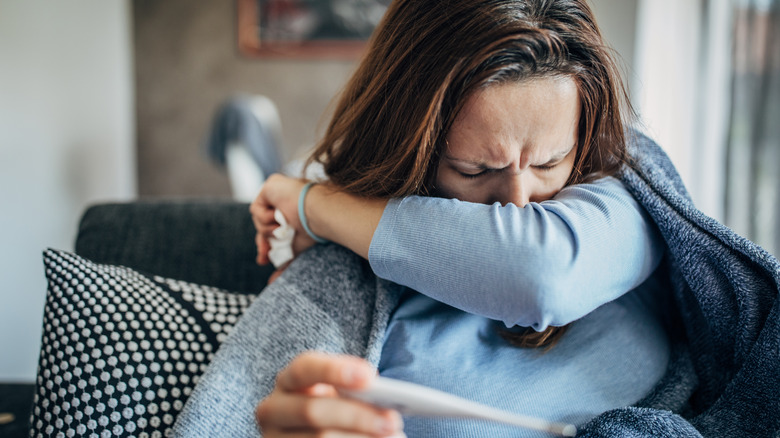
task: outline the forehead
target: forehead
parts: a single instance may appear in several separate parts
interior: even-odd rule
[[[478,89],[468,97],[447,135],[448,153],[466,158],[496,161],[506,161],[508,153],[515,149],[531,154],[546,152],[556,153],[558,149],[571,147],[576,138],[579,110],[578,90],[573,80],[567,77],[555,77],[497,84]]]

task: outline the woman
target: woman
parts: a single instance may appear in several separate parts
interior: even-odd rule
[[[313,156],[323,163],[329,183],[312,186],[281,176],[271,177],[251,209],[258,229],[259,263],[267,262],[268,239],[275,226],[274,209],[279,208],[297,230],[296,250],[301,251],[323,237],[348,247],[370,261],[377,275],[409,287],[390,321],[379,364],[380,374],[430,385],[494,405],[581,423],[608,409],[634,403],[647,394],[665,371],[669,345],[659,319],[645,299],[657,293],[652,282],[645,282],[661,260],[662,242],[640,207],[612,176],[625,161],[625,143],[618,77],[587,5],[578,1],[458,1],[439,8],[432,2],[396,1],[373,37],[368,54],[347,88],[326,134]],[[353,370],[365,385],[367,366],[349,358],[307,354],[296,359],[279,377],[277,388],[258,408],[258,420],[266,436],[335,431],[380,435],[399,432],[398,416],[336,397],[334,387],[343,386],[343,371]],[[508,430],[450,421],[409,419],[405,430],[412,436],[463,436],[507,434]],[[557,345],[544,353],[511,347],[504,339],[521,346]],[[497,378],[470,386],[462,383],[480,372]],[[564,338],[560,327],[578,319]],[[548,401],[527,406],[541,392]],[[508,398],[499,386],[519,389]],[[508,329],[497,329],[492,320],[503,321]],[[644,363],[638,370],[625,356]],[[578,364],[575,371],[564,365],[572,360]],[[469,239],[454,244],[450,237]],[[303,415],[309,405],[315,414]]]
[[[317,154],[331,182],[304,191],[299,182],[272,177],[260,198],[260,261],[264,261],[269,207],[279,207],[297,228],[296,199],[302,199],[314,235],[336,241],[369,258],[371,265],[340,245],[312,245],[257,297],[222,346],[176,421],[175,436],[257,436],[254,408],[265,436],[390,436],[402,430],[398,415],[337,397],[335,389],[368,386],[377,366],[380,373],[436,386],[510,410],[581,423],[597,415],[580,430],[587,436],[774,436],[780,426],[780,348],[780,262],[695,209],[664,151],[642,135],[629,136],[630,165],[625,165],[625,141],[613,73],[589,9],[581,0],[403,0],[395,2],[375,35],[368,54],[345,93]],[[485,423],[408,419],[404,431],[411,436],[519,436],[524,431],[496,428]],[[502,217],[503,211],[530,212],[530,223],[541,217],[543,236],[524,257],[501,259],[504,249],[490,247],[499,241],[520,247]],[[641,297],[670,290],[675,303],[664,311],[674,320],[669,370],[647,397],[640,399],[663,373],[669,346],[658,319]],[[400,258],[389,257],[384,267],[371,262],[374,238],[392,248],[422,241]],[[575,283],[556,265],[535,276],[537,252],[546,263],[559,259],[591,275]],[[551,348],[515,348],[513,344],[545,345],[534,333],[575,320]],[[326,221],[335,214],[360,215],[361,219],[344,234]],[[440,245],[422,239],[442,233],[421,220],[427,215],[451,234]],[[488,248],[463,236],[488,228],[504,238],[484,238]],[[431,256],[435,271],[401,264],[407,255],[417,262]],[[498,326],[494,319],[512,325],[525,318],[532,333]],[[560,242],[558,258],[543,255],[547,242]],[[600,178],[622,165],[618,177],[643,208],[613,178]],[[422,196],[437,194],[497,205],[486,205]],[[661,232],[663,243],[645,222],[644,209]],[[532,265],[533,270],[523,278],[504,274]],[[658,263],[658,246],[665,247],[663,260],[649,280],[643,281]],[[313,243],[300,231],[297,246],[300,251]],[[599,222],[617,230],[606,238]],[[601,249],[601,260],[580,264]],[[465,245],[455,257],[440,248],[455,248]],[[338,204],[338,212],[327,212],[321,204]],[[547,283],[571,285],[563,288],[545,289]],[[550,290],[555,302],[544,301]],[[558,101],[552,110],[544,104]]]

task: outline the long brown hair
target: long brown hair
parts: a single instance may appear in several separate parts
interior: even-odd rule
[[[615,173],[626,158],[622,109],[628,101],[609,48],[605,45],[590,8],[585,0],[394,0],[371,39],[367,52],[342,94],[323,138],[318,144],[309,160],[321,162],[330,182],[357,196],[385,198],[433,194],[437,164],[444,148],[446,134],[469,95],[477,89],[498,83],[554,76],[570,77],[577,85],[580,108],[577,154],[568,185]],[[512,337],[512,343],[523,346],[550,345],[563,333],[559,327],[538,333],[533,331]]]

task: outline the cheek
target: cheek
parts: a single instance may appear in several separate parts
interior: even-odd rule
[[[435,183],[435,191],[434,195],[436,196],[448,198],[453,198],[458,196],[460,191],[457,182],[457,175],[454,175],[454,172],[444,166],[440,166],[437,172]]]
[[[534,182],[533,193],[531,193],[530,200],[536,202],[540,202],[552,199],[566,184],[571,174],[573,167],[573,163],[562,163],[551,171],[541,172],[534,173]]]
[[[471,202],[483,202],[480,198],[480,188],[477,180],[472,180],[466,179],[461,176],[455,171],[443,165],[437,173],[434,196]]]
[[[553,192],[552,196],[565,187],[567,182],[571,176],[574,169],[574,163],[576,156],[575,151],[572,151],[558,165],[549,171],[537,173],[538,178],[542,184],[540,187],[543,187],[547,193]]]
[[[551,199],[563,188],[563,184],[553,183],[545,181],[539,183],[538,188],[535,192],[530,195],[529,199],[533,202],[541,202],[546,201]]]
[[[564,187],[569,179],[573,171],[573,157],[571,160],[567,160],[561,164],[560,169],[556,174],[556,183],[560,189]]]

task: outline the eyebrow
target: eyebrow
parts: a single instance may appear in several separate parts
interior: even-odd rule
[[[482,170],[496,170],[501,168],[488,166],[487,164],[483,162],[467,160],[453,157],[447,154],[443,157],[449,160],[465,164],[476,168]]]
[[[449,160],[466,164],[482,170],[501,170],[509,166],[497,167],[491,167],[484,162],[462,159],[454,157],[446,153],[443,157]],[[535,164],[535,166],[546,166],[557,162],[563,159],[576,147],[576,142],[564,151],[559,152],[553,155],[550,159],[543,163]]]
[[[554,155],[546,162],[541,164],[538,164],[538,166],[543,166],[552,164],[564,159],[576,146],[576,142],[575,144],[572,144],[569,148]]]

